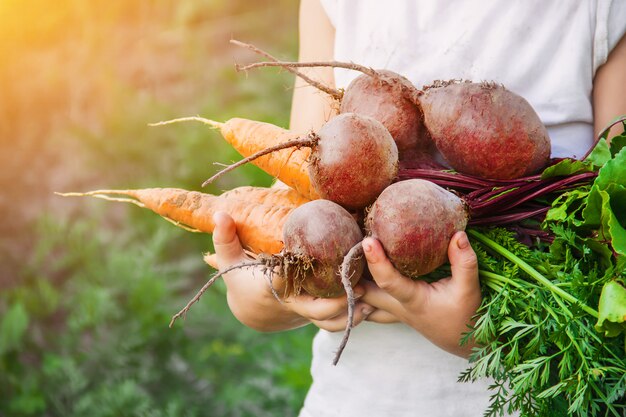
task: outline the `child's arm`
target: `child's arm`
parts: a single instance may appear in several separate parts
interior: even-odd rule
[[[302,0],[300,6],[299,33],[299,61],[303,62],[318,61],[333,61],[335,31],[327,16],[318,0]],[[290,126],[291,130],[304,132],[313,129],[317,129],[335,113],[332,107],[332,100],[328,95],[309,85],[300,78],[296,78],[292,104]],[[334,87],[334,80],[333,69],[329,67],[322,67],[318,68],[303,68],[299,70],[319,82]]]
[[[594,132],[599,133],[610,122],[615,118],[622,115],[626,115],[626,37],[625,35],[613,50],[609,56],[606,63],[600,67],[597,71],[594,81],[593,102],[594,100]],[[621,125],[617,125],[612,130],[610,136],[617,134],[623,129]]]

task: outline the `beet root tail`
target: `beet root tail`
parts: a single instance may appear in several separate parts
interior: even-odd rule
[[[346,293],[348,304],[348,316],[345,330],[340,344],[333,361],[333,365],[337,365],[337,364],[348,341],[351,331],[354,326],[355,297],[351,282],[351,277],[354,272],[350,266],[354,263],[353,261],[363,256],[362,241],[353,246],[346,255],[341,266],[341,279]]]

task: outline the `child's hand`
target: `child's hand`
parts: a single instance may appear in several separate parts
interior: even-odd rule
[[[452,271],[452,276],[430,284],[423,281],[414,281],[404,276],[394,268],[386,256],[380,243],[376,239],[368,238],[362,243],[370,270],[376,283],[367,283],[363,301],[378,309],[367,318],[371,321],[384,322],[401,321],[411,326],[439,347],[449,352],[466,358],[471,351],[472,345],[460,346],[459,342],[463,333],[469,331],[467,327],[481,302],[481,295],[478,277],[477,258],[464,232],[457,232],[452,238],[448,248],[448,254]]]
[[[278,331],[299,327],[310,322],[323,329],[330,331],[341,331],[345,329],[347,318],[347,301],[345,296],[329,299],[315,298],[304,293],[297,296],[289,296],[280,304],[271,292],[268,281],[263,278],[263,271],[258,268],[244,268],[229,272],[223,277],[227,287],[227,301],[232,312],[243,324],[260,331]],[[249,260],[245,255],[236,233],[236,226],[231,217],[224,213],[217,213],[214,217],[215,225],[213,240],[216,254],[209,259],[222,269]],[[363,321],[374,308],[357,301],[354,320],[355,325]],[[364,292],[364,287],[355,286],[355,295],[361,297]]]

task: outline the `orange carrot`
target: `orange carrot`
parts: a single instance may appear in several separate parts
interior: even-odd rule
[[[212,233],[214,229],[213,214],[218,211],[224,211],[233,217],[237,227],[237,232],[244,248],[254,253],[276,254],[283,249],[282,232],[283,224],[293,209],[308,201],[292,189],[249,187],[240,187],[218,196],[173,188],[158,188],[131,190],[99,190],[82,193],[66,193],[61,196],[91,196],[108,200],[132,203],[151,210],[180,227],[190,231]]]
[[[225,192],[219,197],[231,200],[242,200],[256,202],[266,205],[273,206],[277,206],[289,208],[295,208],[311,200],[303,196],[296,191],[290,188],[268,188],[249,186],[241,186]]]
[[[234,147],[242,156],[246,157],[273,146],[295,139],[302,135],[279,127],[272,124],[241,118],[234,118],[222,123],[199,117],[186,117],[152,124],[153,126],[162,125],[186,121],[198,121],[219,129],[224,139]],[[320,197],[311,184],[308,171],[311,149],[304,147],[283,149],[258,158],[251,162],[269,174],[277,178],[310,200],[316,199]]]

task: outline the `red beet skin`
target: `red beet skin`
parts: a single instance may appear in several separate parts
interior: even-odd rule
[[[389,259],[402,274],[409,277],[416,277],[430,273],[446,261],[448,245],[454,233],[465,229],[468,219],[467,212],[464,204],[460,198],[431,182],[424,180],[415,179],[397,182],[385,189],[372,206],[366,221],[366,226],[372,236],[380,241]]]
[[[533,174],[547,165],[550,157],[550,141],[546,130],[536,113],[526,100],[503,87],[489,83],[474,83],[460,82],[425,89],[425,93],[420,98],[426,125],[438,149],[442,155],[455,170],[484,178],[503,179],[513,179]]]
[[[312,184],[322,198],[333,201],[348,209],[361,209],[372,203],[376,198],[396,177],[398,166],[398,153],[396,144],[388,131],[381,123],[370,117],[351,113],[346,113],[335,117],[325,124],[318,132],[319,142],[313,149],[311,158],[310,173]]]
[[[293,286],[296,290],[303,289],[310,295],[323,298],[336,297],[345,294],[339,270],[345,256],[351,248],[363,239],[363,235],[358,225],[350,213],[335,203],[325,200],[314,200],[295,209],[290,215],[283,227],[285,266],[287,278],[293,282]],[[354,258],[351,270],[355,271],[351,278],[352,285],[356,284],[362,275],[365,265],[364,258]]]
[[[400,160],[406,159],[417,152],[428,151],[434,146],[423,123],[423,116],[420,107],[406,97],[405,90],[414,88],[408,79],[394,72],[386,70],[380,70],[377,72],[389,76],[384,83],[380,78],[365,74],[361,75],[352,81],[346,89],[341,104],[340,113],[352,112],[372,117],[382,123],[388,130],[396,142]]]

